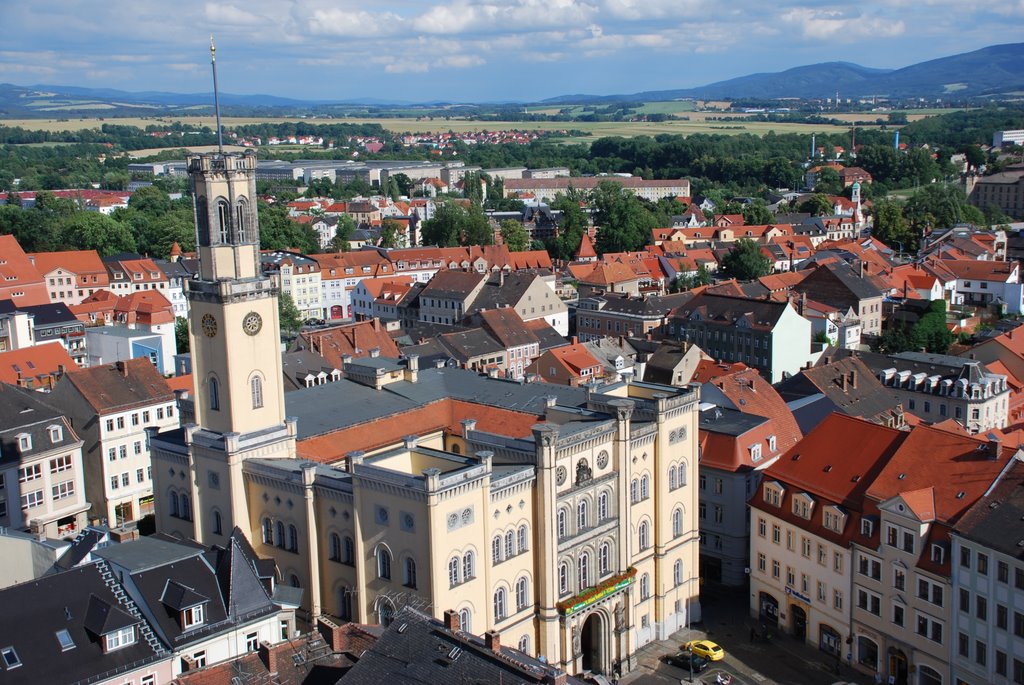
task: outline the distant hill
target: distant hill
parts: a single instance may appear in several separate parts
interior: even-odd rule
[[[1024,43],[991,46],[975,51],[932,60],[895,70],[873,69],[845,62],[830,62],[793,68],[782,72],[754,74],[718,82],[695,88],[652,91],[611,96],[568,95],[546,100],[550,104],[628,100],[663,101],[683,98],[718,99],[753,98],[757,99],[794,98],[822,98],[833,96],[838,91],[841,97],[883,96],[893,98],[908,98],[912,97],[958,99],[1024,92]]]
[[[1024,93],[1024,43],[991,46],[975,51],[932,60],[898,69],[874,69],[846,62],[831,62],[797,67],[776,73],[756,73],[698,87],[613,95],[566,95],[544,100],[544,104],[596,103],[628,100],[661,101],[685,98],[706,99],[729,99],[826,98],[838,92],[841,97],[880,96],[899,99],[916,98],[958,100]],[[120,90],[51,85],[19,86],[0,83],[0,118],[59,117],[111,117],[201,114],[212,112],[212,93],[129,92]],[[300,100],[269,95],[220,93],[223,114],[236,116],[333,115],[341,109],[355,106],[378,107],[440,106],[444,103],[412,103],[371,98],[338,100]]]

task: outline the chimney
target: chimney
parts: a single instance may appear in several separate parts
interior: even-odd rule
[[[850,385],[853,389],[857,389],[857,371],[854,369],[849,372],[849,381]]]
[[[544,685],[566,685],[568,681],[568,676],[566,672],[560,670],[544,676]]]
[[[495,653],[500,653],[501,648],[500,633],[495,630],[489,630],[484,634],[485,644],[486,648]]]
[[[860,260],[859,263],[860,270],[859,273],[860,277],[863,278],[865,274],[865,264],[863,260]]]
[[[464,438],[468,437],[469,432],[476,430],[477,420],[472,418],[468,418],[461,421],[462,427],[462,437]]]
[[[800,298],[798,306],[798,314],[803,317],[806,304],[806,290],[800,294]]]
[[[416,383],[418,380],[419,360],[419,356],[415,354],[407,356],[406,373],[406,380],[412,383]]]
[[[115,364],[117,371],[119,371],[123,377],[127,377],[128,373],[127,365],[125,361],[119,359]]]
[[[380,332],[381,328],[381,323],[379,318],[375,317],[373,319],[373,323],[372,323],[374,331]]]
[[[443,619],[445,629],[451,632],[456,632],[461,630],[461,627],[459,615],[455,610],[449,609],[444,612]]]
[[[259,645],[258,654],[265,667],[270,674],[274,674],[278,673],[277,662],[277,655],[272,645],[266,641],[262,641]]]
[[[347,632],[345,628],[336,624],[332,621],[320,616],[317,620],[317,629],[324,640],[331,648],[335,652],[346,652],[349,648],[349,641]]]
[[[848,379],[846,374],[841,374],[840,380],[841,388],[844,393],[848,393]]]
[[[572,336],[571,340],[571,344],[574,345],[578,344],[578,337],[576,336]]]
[[[998,435],[991,431],[987,436],[988,440],[988,455],[990,459],[995,460],[999,459],[1001,445],[1001,441]]]

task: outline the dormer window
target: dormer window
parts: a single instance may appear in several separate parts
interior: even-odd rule
[[[823,511],[823,523],[824,527],[835,532],[842,532],[845,521],[845,515],[838,507],[830,506]]]
[[[944,563],[944,548],[940,545],[936,544],[932,544],[931,548],[930,557],[931,561],[935,563],[942,564]]]
[[[777,507],[780,506],[784,491],[781,485],[777,482],[773,481],[764,484],[764,499],[766,503]]]
[[[106,651],[111,652],[124,647],[130,646],[136,642],[136,633],[135,626],[129,626],[106,634],[104,637]]]
[[[190,607],[182,612],[182,627],[186,630],[203,624],[204,620],[204,614],[203,605],[196,605],[198,606]]]
[[[861,534],[866,537],[871,537],[873,534],[873,521],[867,518],[863,518],[861,521]]]
[[[793,514],[805,519],[810,519],[814,501],[807,493],[800,493],[793,496],[792,505]]]
[[[63,438],[62,431],[62,427],[55,425],[48,427],[49,437],[52,443],[56,444],[61,442]]]
[[[18,446],[20,452],[26,452],[32,448],[32,442],[31,435],[26,433],[17,434]]]
[[[768,444],[769,452],[775,452],[777,448],[777,440],[775,435],[769,435],[767,439]]]
[[[762,457],[762,451],[760,443],[755,443],[749,447],[749,451],[751,460],[755,462],[759,461]]]

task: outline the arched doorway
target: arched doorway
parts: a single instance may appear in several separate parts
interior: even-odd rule
[[[942,685],[942,677],[937,671],[928,666],[921,665],[918,669],[918,681],[919,685]]]
[[[792,631],[794,637],[801,641],[805,641],[807,636],[807,616],[806,611],[800,606],[794,604],[790,606],[790,612],[792,616]]]
[[[894,685],[908,685],[908,663],[906,655],[903,651],[891,646],[888,651],[888,672],[890,676],[894,678]]]
[[[604,622],[598,612],[594,612],[587,617],[582,626],[580,645],[582,653],[582,667],[584,671],[588,670],[594,673],[606,673],[605,635]]]

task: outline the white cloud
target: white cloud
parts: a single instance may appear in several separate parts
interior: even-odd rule
[[[891,21],[877,17],[855,16],[845,16],[840,10],[821,10],[809,8],[795,8],[787,11],[781,16],[782,21],[797,26],[804,37],[822,40],[839,40],[849,42],[866,38],[894,37],[902,35],[906,29],[903,20]]]

